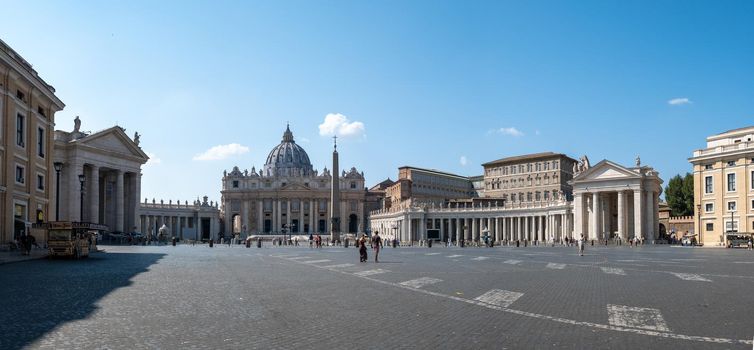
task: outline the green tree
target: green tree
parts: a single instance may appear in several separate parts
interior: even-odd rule
[[[694,190],[693,175],[688,173],[683,177],[677,175],[670,179],[665,189],[665,198],[671,210],[671,216],[689,216],[694,214],[693,205],[694,207]]]

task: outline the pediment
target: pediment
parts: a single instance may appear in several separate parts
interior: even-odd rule
[[[76,140],[77,143],[106,152],[112,152],[139,158],[142,158],[145,162],[150,158],[117,126],[90,135],[86,137]]]
[[[573,181],[578,182],[600,180],[631,179],[640,178],[640,175],[633,171],[613,162],[606,160],[602,160],[602,161],[575,177]]]
[[[280,189],[283,191],[311,191],[311,188],[309,187],[304,186],[300,184],[294,183],[290,183]]]

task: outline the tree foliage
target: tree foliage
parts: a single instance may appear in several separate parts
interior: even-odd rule
[[[671,216],[689,216],[694,214],[694,191],[693,174],[688,173],[683,177],[677,175],[670,179],[665,189],[665,198],[671,210]]]

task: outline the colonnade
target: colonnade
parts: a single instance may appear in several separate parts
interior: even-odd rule
[[[594,191],[587,193],[575,193],[574,199],[575,231],[579,234],[584,233],[588,239],[611,239],[618,238],[625,240],[635,237],[650,240],[656,239],[659,233],[659,192],[650,190],[635,189],[629,190]]]
[[[114,232],[130,232],[140,226],[138,209],[140,200],[141,182],[141,172],[121,170],[89,163],[64,165],[60,174],[61,178],[61,188],[65,182],[70,190],[65,193],[67,197],[65,202],[61,201],[61,220],[78,221],[106,225]],[[83,175],[82,179],[78,175]]]
[[[427,213],[418,213],[382,218],[371,218],[372,231],[378,231],[388,239],[396,238],[403,242],[419,241],[428,239],[428,230],[439,230],[439,240],[458,243],[462,240],[468,242],[479,242],[484,240],[486,236],[496,244],[513,241],[550,242],[559,242],[567,237],[573,238],[572,217],[571,213],[565,210],[554,212],[528,213],[516,215],[512,213],[506,213],[502,215],[500,211],[482,214],[472,213],[473,209],[469,209],[467,215],[463,215],[463,210],[459,210],[458,216],[435,215],[431,212]]]

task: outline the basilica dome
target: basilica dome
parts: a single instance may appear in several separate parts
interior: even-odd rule
[[[305,150],[295,143],[292,133],[288,126],[283,135],[282,142],[271,150],[264,166],[264,175],[269,176],[279,175],[282,176],[308,176],[313,172],[313,168],[309,158]]]

